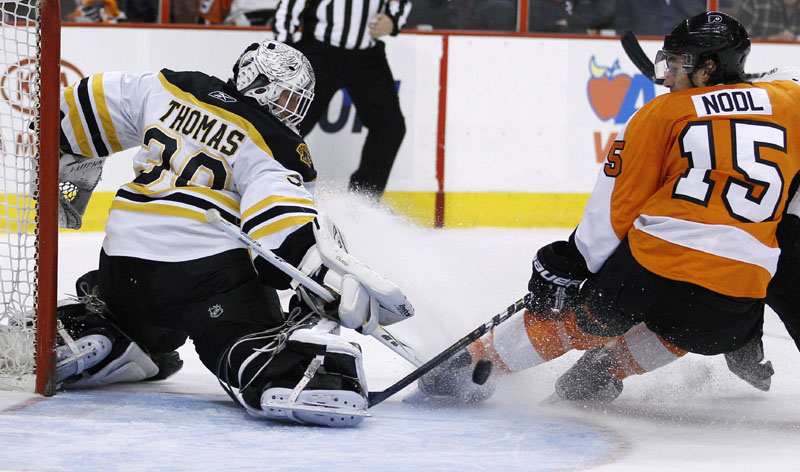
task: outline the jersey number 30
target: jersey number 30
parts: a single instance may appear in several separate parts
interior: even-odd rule
[[[741,175],[742,179],[730,177],[726,180],[722,193],[723,202],[731,217],[744,222],[761,222],[774,219],[783,191],[784,181],[780,168],[776,163],[762,159],[760,154],[763,147],[786,152],[786,129],[770,123],[742,120],[731,120],[731,167]],[[711,172],[718,167],[711,121],[689,123],[679,138],[682,157],[689,160],[689,168],[677,181],[673,190],[673,197],[689,201],[704,206],[708,206],[715,183],[711,178]]]

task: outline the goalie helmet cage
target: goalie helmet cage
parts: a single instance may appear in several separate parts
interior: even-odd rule
[[[0,232],[0,390],[19,390],[52,395],[55,389],[55,317],[57,282],[58,193],[60,57],[60,8],[58,0],[19,0],[0,2],[2,41],[0,48],[0,96]]]

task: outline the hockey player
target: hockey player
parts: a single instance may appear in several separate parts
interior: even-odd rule
[[[672,93],[653,99],[632,117],[611,148],[580,223],[567,241],[557,241],[538,250],[529,287],[533,297],[526,311],[512,317],[450,362],[421,379],[419,388],[430,395],[452,395],[466,401],[483,400],[491,394],[493,384],[477,385],[470,381],[472,368],[479,358],[492,360],[495,372],[514,372],[551,360],[572,349],[592,350],[558,382],[563,398],[605,400],[615,399],[621,389],[621,376],[654,370],[689,352],[709,355],[739,351],[760,335],[767,285],[776,273],[780,251],[775,233],[798,183],[800,134],[790,127],[800,116],[796,106],[800,89],[794,81],[744,83],[742,76],[751,41],[741,23],[720,12],[706,12],[678,23],[666,38],[656,60],[656,70]],[[755,351],[749,364],[762,362]]]
[[[84,79],[62,91],[62,226],[79,227],[86,203],[97,180],[105,155],[138,146],[133,162],[136,178],[119,188],[111,206],[95,284],[90,274],[78,283],[84,305],[60,307],[64,342],[58,348],[58,380],[68,388],[165,377],[181,366],[173,352],[190,337],[201,360],[233,398],[251,414],[271,419],[336,426],[357,425],[365,415],[367,391],[359,346],[337,337],[339,324],[369,334],[379,324],[390,324],[413,315],[413,309],[397,287],[364,267],[343,250],[344,244],[333,225],[326,222],[314,205],[315,172],[311,156],[296,127],[303,118],[314,95],[314,72],[301,52],[273,40],[249,46],[233,66],[233,78],[226,82],[200,72],[104,73]],[[205,222],[204,211],[213,208],[259,243],[339,295],[336,303],[324,303],[260,257],[253,260],[241,243]],[[288,315],[282,311],[276,290],[296,288]],[[74,189],[66,197],[63,187]]]
[[[201,0],[198,5],[197,10],[199,16],[209,24],[226,24],[240,26],[267,26],[272,23],[279,0]]]
[[[627,340],[636,337],[636,333],[647,328],[642,325],[637,325],[624,335],[585,352],[581,358],[564,374],[556,381],[555,392],[560,398],[571,401],[604,403],[615,399],[622,391],[622,380],[631,375],[644,373],[648,371],[642,364],[647,362],[647,352],[660,350],[660,339],[649,337],[649,343],[634,343],[636,353],[632,351]],[[778,226],[777,239],[781,251],[775,275],[767,287],[766,304],[776,312],[800,350],[800,293],[797,289],[800,284],[800,194],[793,190],[793,196]],[[770,361],[765,361],[761,330],[740,348],[724,354],[727,366],[736,375],[759,390],[769,391],[774,370]],[[780,72],[766,76],[760,81],[789,80],[800,83],[800,69],[787,72]]]

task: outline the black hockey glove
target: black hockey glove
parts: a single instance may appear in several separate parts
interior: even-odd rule
[[[565,241],[557,241],[539,249],[533,261],[533,269],[528,288],[532,295],[527,305],[528,309],[535,313],[544,314],[553,310],[557,311],[569,306],[570,302],[574,302],[579,292],[579,288],[589,273],[583,258],[572,243]]]
[[[738,350],[724,354],[726,362],[730,371],[757,389],[764,391],[769,391],[771,383],[771,376],[775,373],[770,360],[765,362],[764,361],[763,343],[760,335],[753,338],[746,344]]]

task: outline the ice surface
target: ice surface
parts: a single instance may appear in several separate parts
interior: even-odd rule
[[[471,408],[411,406],[400,401],[405,391],[375,408],[358,429],[330,429],[277,424],[250,418],[225,395],[212,375],[203,368],[189,344],[180,350],[187,366],[167,381],[113,386],[99,390],[61,393],[50,399],[12,392],[0,392],[0,470],[83,471],[215,471],[222,470],[341,471],[428,470],[432,471],[643,470],[692,470],[715,471],[756,470],[796,470],[800,461],[800,381],[798,377],[799,353],[778,319],[770,311],[765,326],[765,352],[776,368],[771,392],[759,392],[728,372],[723,358],[690,355],[654,373],[626,379],[623,395],[611,405],[596,410],[546,402],[555,380],[580,354],[575,352],[501,382],[489,403]],[[452,229],[422,229],[387,211],[344,196],[326,195],[320,204],[345,232],[351,252],[402,287],[416,308],[417,317],[389,329],[430,357],[525,294],[533,252],[543,244],[568,235],[570,230]],[[59,292],[74,293],[73,280],[96,265],[102,234],[61,233]],[[383,389],[412,369],[408,364],[376,341],[351,332],[344,336],[362,344],[370,389]]]

